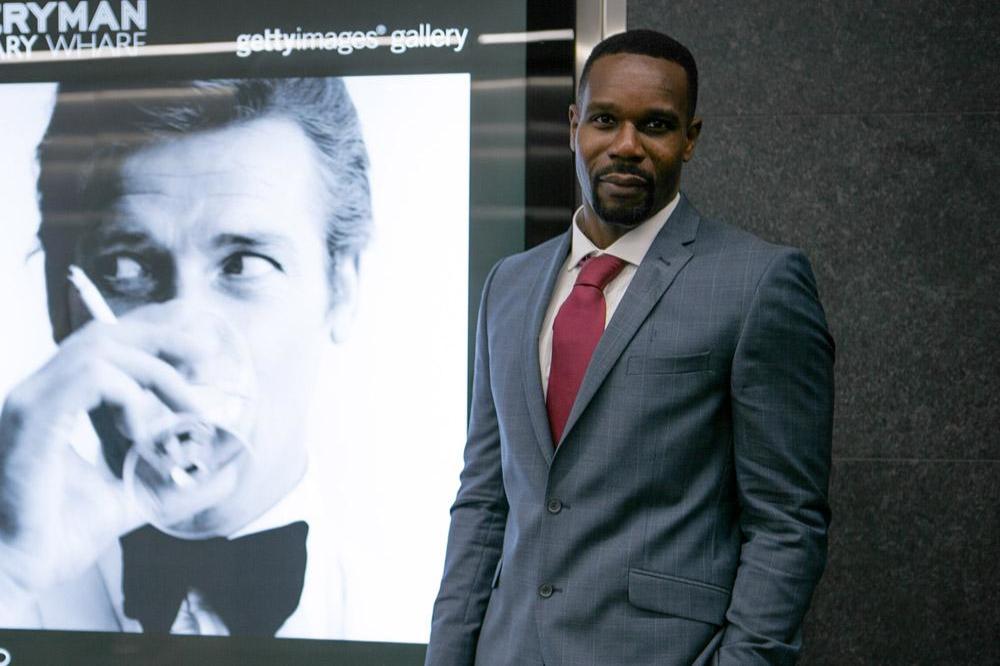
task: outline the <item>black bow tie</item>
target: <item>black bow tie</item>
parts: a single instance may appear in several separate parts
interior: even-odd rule
[[[207,600],[210,607],[223,620],[231,635],[273,636],[298,605],[302,590],[307,556],[305,546],[308,524],[300,521],[283,527],[232,539],[183,540],[165,534],[150,526],[140,528],[122,537],[124,609],[126,615],[140,622],[146,632],[169,633],[181,603],[191,588],[197,589]]]

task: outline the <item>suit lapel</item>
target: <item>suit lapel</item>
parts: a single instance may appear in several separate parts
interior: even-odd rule
[[[655,239],[640,265],[599,342],[591,359],[562,435],[564,440],[650,312],[692,256],[692,252],[687,246],[694,240],[700,218],[697,212],[682,195],[677,207]]]
[[[521,363],[523,375],[523,385],[530,418],[540,450],[546,461],[551,462],[554,450],[541,382],[538,347],[541,327],[558,274],[569,252],[571,233],[567,231],[560,239],[546,259],[533,288],[529,293],[529,297],[525,320],[525,328],[521,337],[523,342]]]

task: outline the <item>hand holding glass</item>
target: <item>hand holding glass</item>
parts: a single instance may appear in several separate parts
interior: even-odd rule
[[[210,353],[190,364],[180,361],[175,365],[188,381],[198,407],[198,414],[167,412],[148,425],[147,434],[135,441],[125,456],[122,475],[126,491],[150,523],[162,531],[182,538],[197,539],[221,536],[210,508],[223,500],[235,490],[240,468],[249,463],[252,453],[249,443],[252,426],[255,379],[247,345],[240,334],[219,315],[207,311],[197,313],[190,318],[190,333],[210,347]],[[96,288],[79,268],[70,267],[70,278],[94,318],[110,323],[115,317]]]

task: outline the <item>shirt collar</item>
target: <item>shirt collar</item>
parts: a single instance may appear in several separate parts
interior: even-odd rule
[[[301,520],[309,521],[316,513],[318,507],[322,506],[318,496],[318,485],[317,480],[310,472],[312,465],[307,465],[303,478],[276,504],[254,520],[227,537],[233,539],[259,532],[280,527]]]
[[[636,266],[640,264],[656,237],[678,205],[680,196],[679,192],[666,206],[625,234],[604,250],[599,250],[580,228],[578,222],[581,218],[583,207],[578,208],[573,217],[570,260],[568,264],[568,270],[574,269],[583,258],[591,254],[610,254]]]

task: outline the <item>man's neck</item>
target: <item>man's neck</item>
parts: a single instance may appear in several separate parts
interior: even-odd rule
[[[635,227],[631,226],[609,224],[600,219],[590,206],[586,204],[580,217],[579,226],[581,230],[594,245],[600,249],[604,250]]]
[[[601,219],[588,202],[584,202],[577,218],[576,222],[579,228],[596,247],[602,250],[606,249],[619,239],[652,219],[656,218],[664,208],[671,207],[678,197],[677,193],[669,199],[667,204],[659,209],[647,218],[633,225],[615,224],[609,223]]]

